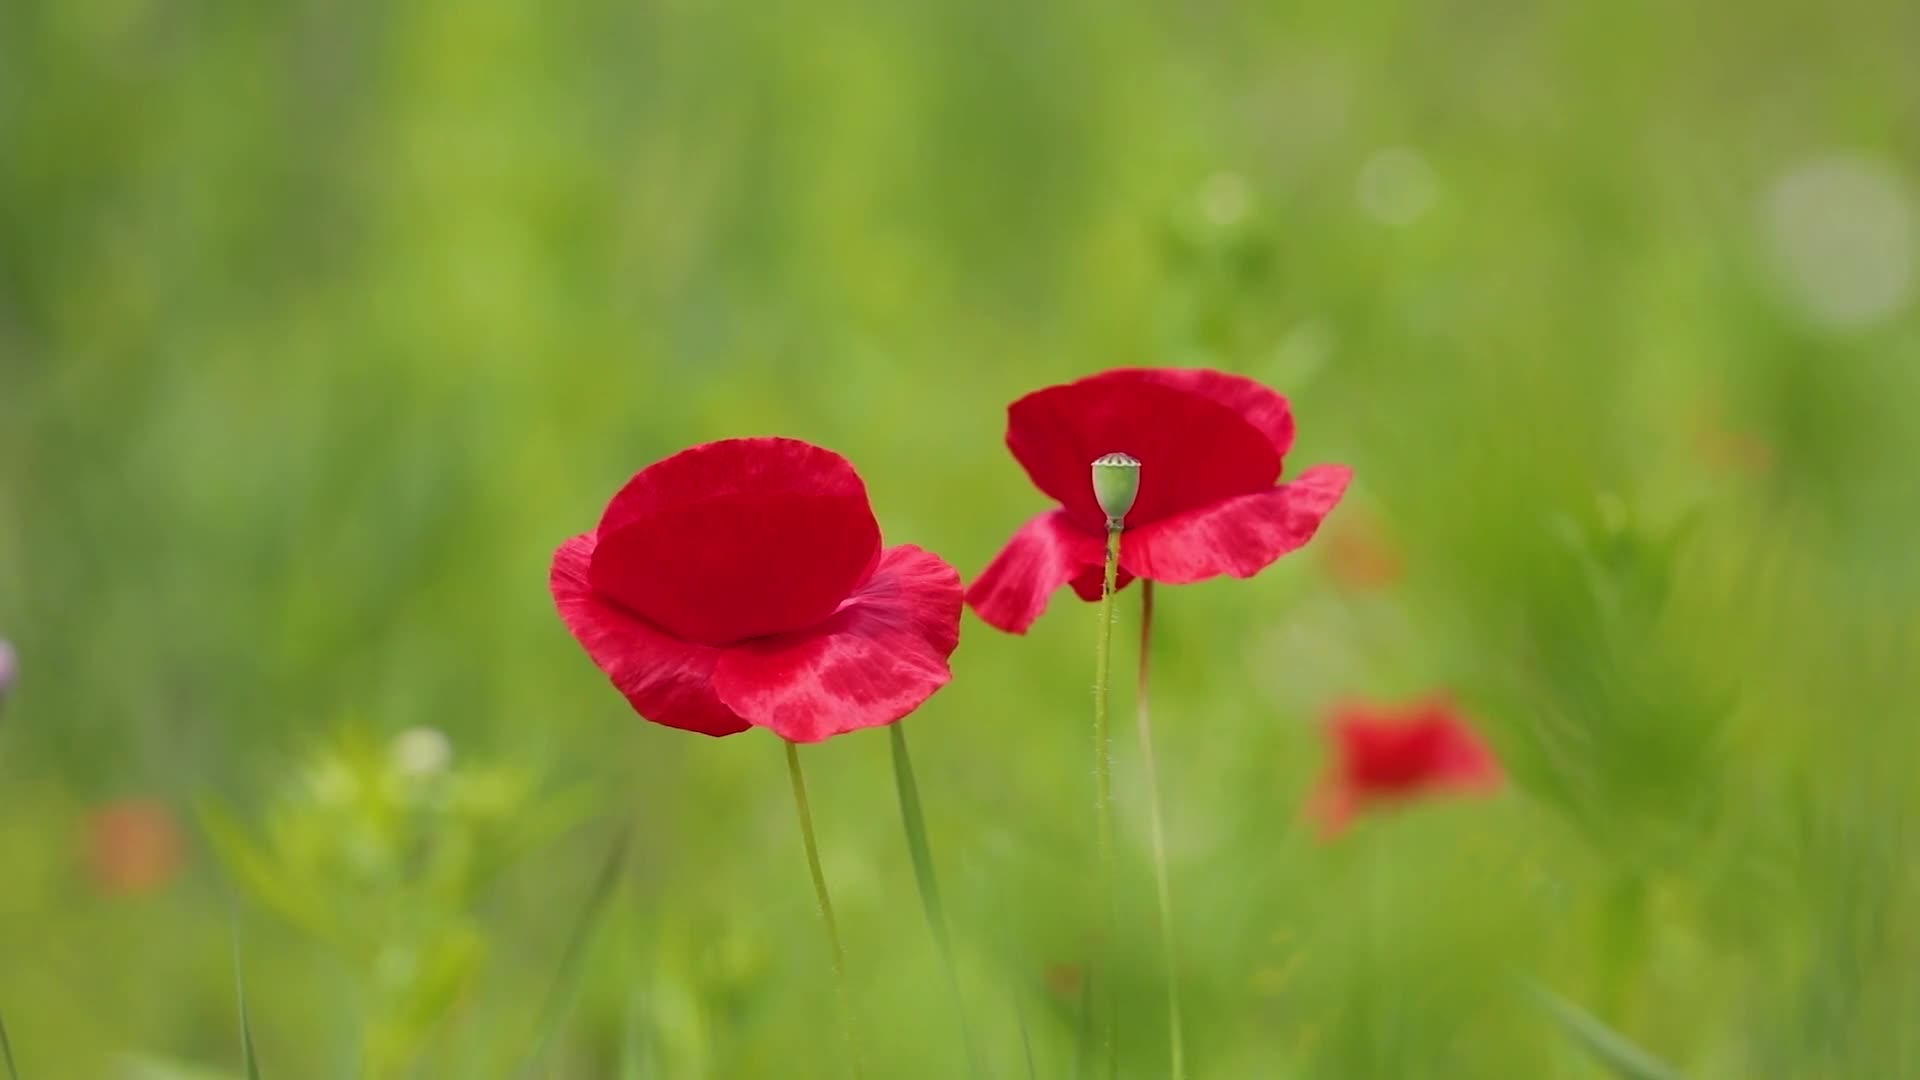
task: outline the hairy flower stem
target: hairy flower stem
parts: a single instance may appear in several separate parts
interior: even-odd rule
[[[903,722],[895,722],[889,728],[899,806],[925,918],[940,951],[971,1076],[982,1076],[980,1063],[965,1008],[955,959],[923,816],[914,772],[903,728]]]
[[[1108,1006],[1102,1033],[1102,1046],[1109,1065],[1109,1076],[1117,1071],[1115,1000],[1112,991],[1113,938],[1117,928],[1115,851],[1109,699],[1114,600],[1121,529],[1110,523],[1105,553],[1094,694],[1095,805],[1100,868],[1099,887],[1104,896],[1104,921],[1099,939],[1102,982]]]
[[[820,859],[797,745],[790,741],[786,743],[787,761],[798,821],[818,903],[829,940],[843,1034],[847,1049],[850,1074],[858,1078],[861,1072],[858,1050],[854,1037],[854,1026],[843,947]]]
[[[1185,1080],[1182,1019],[1178,987],[1179,970],[1178,951],[1172,916],[1164,823],[1151,730],[1149,688],[1149,666],[1154,594],[1152,581],[1142,579],[1141,584],[1142,601],[1137,678],[1137,723],[1149,809],[1152,849],[1167,986],[1171,1073],[1172,1080]]]

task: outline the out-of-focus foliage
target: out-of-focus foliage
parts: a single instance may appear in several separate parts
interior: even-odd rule
[[[248,897],[329,948],[350,967],[364,1019],[361,1068],[371,1076],[403,1076],[474,979],[487,954],[487,937],[472,915],[484,889],[510,859],[551,840],[580,817],[580,798],[564,792],[540,792],[520,770],[454,763],[444,733],[414,727],[384,745],[352,730],[309,763],[266,810],[262,837],[253,837],[220,805],[201,812],[209,841]]]
[[[448,5],[67,0],[0,4],[0,630],[20,656],[0,721],[0,1005],[23,1076],[165,1075],[172,1061],[241,1074],[229,940],[237,911],[262,1072],[273,1078],[356,1076],[384,1052],[426,1077],[508,1076],[524,1056],[613,836],[632,829],[628,863],[542,1065],[551,1076],[840,1076],[828,971],[775,744],[757,733],[713,742],[641,725],[562,631],[545,595],[546,559],[635,468],[692,442],[734,434],[792,434],[842,450],[861,468],[889,539],[939,550],[971,577],[1041,500],[1000,445],[1004,404],[1031,388],[1120,363],[1208,364],[1257,376],[1294,398],[1304,463],[1350,463],[1359,481],[1316,543],[1253,579],[1164,590],[1156,617],[1155,704],[1194,1077],[1593,1077],[1595,1061],[1525,990],[1527,978],[1690,1078],[1920,1076],[1919,753],[1920,311],[1919,7],[1909,3],[1316,4],[492,2]],[[1065,595],[1025,639],[967,623],[953,683],[908,722],[973,1021],[997,1076],[1024,1075],[1023,1026],[1042,1077],[1071,1070],[1089,935],[1091,609]],[[870,1076],[965,1075],[936,951],[920,920],[881,735],[807,751],[828,877],[842,914]],[[1323,847],[1300,821],[1329,702],[1451,690],[1507,761],[1515,783],[1500,800],[1409,808]],[[1126,926],[1116,963],[1128,1076],[1164,1076],[1163,998],[1137,761],[1123,741],[1119,766]],[[224,808],[165,885],[133,895],[102,888],[88,844],[95,809],[129,799]],[[414,727],[445,732],[454,766],[417,791],[394,779],[393,738]],[[328,802],[328,768],[357,794]]]

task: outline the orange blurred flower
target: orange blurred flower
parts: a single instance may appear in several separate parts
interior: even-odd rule
[[[1043,976],[1045,983],[1051,992],[1063,998],[1074,999],[1079,998],[1084,982],[1084,973],[1082,968],[1076,964],[1061,962],[1048,965]]]
[[[100,892],[110,896],[138,896],[161,889],[171,882],[182,863],[183,839],[172,810],[156,800],[126,799],[108,803],[94,809],[87,817],[86,856],[87,868]]]
[[[1701,459],[1716,474],[1739,474],[1758,475],[1768,472],[1773,462],[1773,448],[1757,435],[1737,430],[1717,428],[1709,428],[1697,433],[1696,442]]]
[[[1400,553],[1377,521],[1366,515],[1356,514],[1341,520],[1329,532],[1320,549],[1332,576],[1341,586],[1357,591],[1389,588],[1403,577],[1404,563]]]

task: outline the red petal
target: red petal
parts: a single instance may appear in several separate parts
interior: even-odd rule
[[[600,542],[590,565],[590,581],[596,590],[680,638],[715,645],[804,628],[829,617],[873,569],[881,539],[861,480],[844,457],[803,442],[775,437],[712,442],[678,453],[639,472],[611,501],[596,532]]]
[[[1023,634],[1045,609],[1052,592],[1079,578],[1088,567],[1093,569],[1096,593],[1103,554],[1102,537],[1077,525],[1064,510],[1044,511],[1024,524],[966,591],[966,601],[985,622],[1005,632]]]
[[[1344,787],[1353,795],[1374,796],[1404,793],[1430,782],[1436,731],[1397,715],[1385,715],[1349,710],[1336,720],[1334,730]]]
[[[1481,790],[1498,785],[1500,772],[1492,753],[1445,702],[1431,702],[1409,710],[1377,710],[1349,707],[1337,715],[1334,730],[1346,785],[1363,795],[1408,793],[1428,789]]]
[[[1293,423],[1286,398],[1250,379],[1205,369],[1120,369],[1032,393],[1010,405],[1007,444],[1037,486],[1091,528],[1105,523],[1093,497],[1089,470],[1093,459],[1109,452],[1126,452],[1142,462],[1139,496],[1126,521],[1136,527],[1182,512],[1273,486],[1293,437]]]
[[[1467,724],[1443,704],[1430,706],[1422,725],[1428,730],[1430,743],[1428,773],[1434,786],[1462,792],[1485,792],[1497,789],[1502,781],[1502,772],[1492,751]]]
[[[816,742],[836,734],[892,723],[911,712],[951,678],[947,660],[957,645],[962,595],[958,573],[938,557],[911,545],[886,549],[873,576],[830,618],[818,627],[722,649],[713,684],[724,701],[738,714],[792,742]]]
[[[664,725],[719,737],[744,731],[749,726],[721,702],[711,685],[718,649],[676,640],[644,620],[627,613],[596,595],[588,584],[588,573],[596,543],[591,533],[566,541],[556,552],[550,574],[550,588],[563,623],[643,718]]]
[[[1248,578],[1284,555],[1306,544],[1341,498],[1352,472],[1343,466],[1315,466],[1290,483],[1219,503],[1123,533],[1121,567],[1140,577],[1171,584],[1193,583],[1223,574]]]

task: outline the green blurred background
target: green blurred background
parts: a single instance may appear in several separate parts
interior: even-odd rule
[[[1604,1069],[1524,988],[1537,981],[1693,1077],[1920,1077],[1919,736],[1920,319],[1914,305],[1920,146],[1920,8],[1910,3],[1309,4],[517,2],[259,5],[219,0],[21,0],[0,7],[0,629],[22,658],[0,725],[0,1007],[24,1078],[237,1076],[241,1064],[229,935],[237,925],[264,1076],[814,1077],[843,1075],[828,972],[775,739],[705,740],[638,722],[561,628],[545,592],[547,558],[633,470],[694,441],[775,432],[833,446],[862,468],[889,540],[935,548],[971,577],[1042,501],[1001,446],[1005,404],[1030,389],[1122,363],[1209,365],[1258,377],[1292,397],[1302,437],[1289,465],[1350,463],[1359,482],[1314,545],[1258,576],[1161,594],[1155,701],[1194,1077],[1592,1077]],[[998,1076],[1071,1075],[1091,920],[1088,728],[1095,611],[1064,594],[1024,640],[967,619],[953,684],[908,721],[979,1043]],[[879,732],[807,751],[828,872],[846,928],[869,1076],[966,1076],[954,1014],[916,898]],[[1319,721],[1339,698],[1398,700],[1450,690],[1501,752],[1514,781],[1497,800],[1424,805],[1318,844],[1299,811],[1324,756]],[[1165,1076],[1163,1005],[1136,751],[1121,739],[1123,1076]],[[630,827],[620,883],[594,918],[595,876]],[[1133,657],[1121,650],[1117,704],[1128,732]]]

